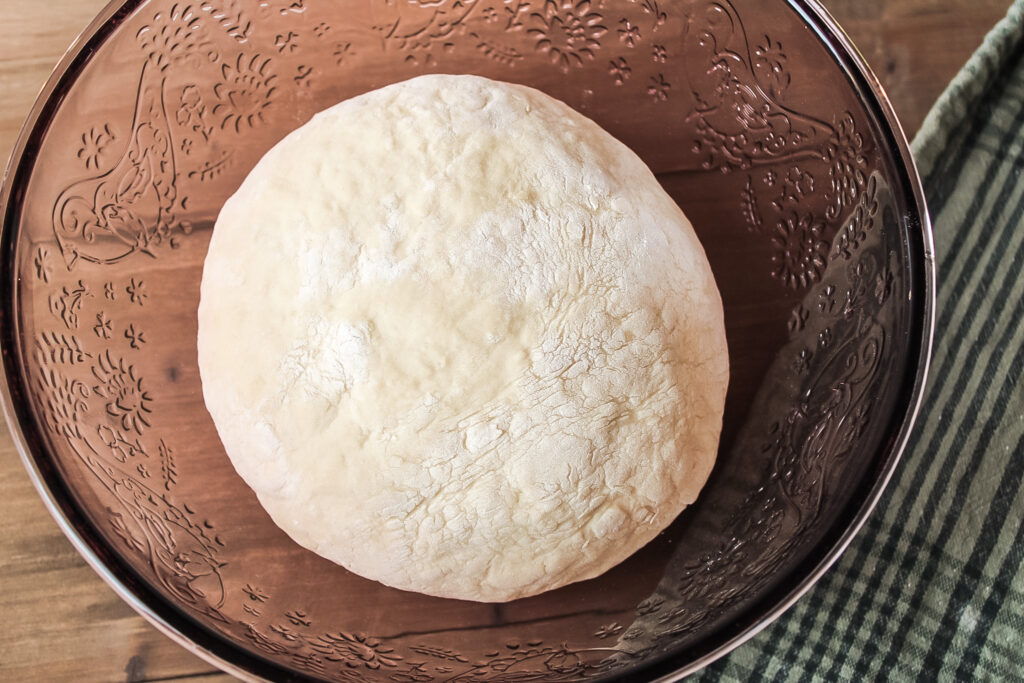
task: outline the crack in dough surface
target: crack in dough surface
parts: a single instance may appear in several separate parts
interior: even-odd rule
[[[722,306],[708,263],[687,219],[638,157],[588,119],[537,90],[470,76],[425,76],[355,97],[321,113],[268,152],[222,209],[212,238],[202,280],[198,347],[204,397],[230,459],[276,523],[297,542],[359,574],[402,589],[469,600],[507,601],[599,575],[646,544],[696,498],[715,460],[728,375]]]

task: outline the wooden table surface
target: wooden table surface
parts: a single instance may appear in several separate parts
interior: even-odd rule
[[[232,680],[163,636],[129,608],[81,560],[46,511],[24,471],[5,426],[0,426],[0,596],[0,680],[91,681],[222,681]],[[909,136],[914,134],[934,100],[980,42],[987,30],[1006,12],[1011,0],[822,0],[855,41],[884,84]],[[23,121],[45,79],[70,42],[105,4],[107,0],[48,0],[44,2],[3,1],[0,18],[0,159],[7,159]]]

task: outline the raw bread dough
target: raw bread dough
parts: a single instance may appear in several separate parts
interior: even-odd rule
[[[708,263],[688,220],[637,156],[588,119],[537,90],[470,76],[424,76],[355,97],[321,113],[269,151],[225,205],[213,233],[202,282],[198,345],[204,396],[229,457],[276,523],[299,543],[359,574],[399,588],[472,601],[507,601],[599,575],[646,544],[696,498],[715,460],[728,374],[722,306]]]

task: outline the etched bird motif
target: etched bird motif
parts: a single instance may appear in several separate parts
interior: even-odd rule
[[[155,249],[169,239],[173,219],[171,213],[176,198],[175,169],[169,123],[164,103],[163,76],[148,61],[142,71],[131,135],[115,166],[102,174],[77,182],[69,187],[59,196],[53,211],[53,226],[56,239],[69,271],[80,260],[103,264],[115,263],[135,252],[140,252],[155,256]]]
[[[687,63],[692,66],[686,70],[691,91],[697,103],[690,120],[696,119],[698,132],[697,149],[706,156],[704,167],[727,170],[802,158],[820,158],[822,149],[835,132],[828,123],[788,108],[779,102],[779,96],[788,84],[788,74],[785,70],[785,57],[780,45],[766,36],[753,53],[742,21],[730,3],[700,1],[689,4],[684,48]]]

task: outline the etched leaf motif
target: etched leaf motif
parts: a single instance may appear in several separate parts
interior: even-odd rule
[[[441,660],[463,663],[467,663],[470,661],[467,658],[456,651],[447,648],[423,645],[418,645],[410,648],[413,652]]]
[[[69,365],[77,365],[84,364],[88,359],[92,358],[92,354],[83,349],[79,340],[73,335],[66,335],[52,331],[41,333],[37,338],[36,344],[41,364],[49,363]]]
[[[200,18],[191,5],[184,3],[175,3],[166,11],[161,10],[154,14],[152,22],[141,27],[136,35],[147,61],[160,71],[166,71],[171,65],[192,59],[198,59],[198,49],[201,37],[199,30]]]
[[[307,9],[305,0],[260,0],[259,6],[263,14],[276,13],[282,16],[296,15],[304,13]]]
[[[745,186],[741,194],[741,208],[745,223],[749,229],[756,232],[762,229],[764,222],[757,200],[757,195],[754,189],[752,177],[748,176]]]
[[[160,468],[165,490],[170,491],[172,487],[176,484],[178,475],[173,452],[163,439],[161,439],[158,446],[158,455],[160,463]]]
[[[510,31],[524,28],[523,16],[529,9],[529,3],[523,0],[507,0],[504,10],[506,17],[505,31]]]
[[[659,27],[665,24],[667,17],[667,13],[660,8],[659,0],[640,0],[640,5],[643,12],[651,17],[652,21],[652,30],[657,31]]]
[[[850,260],[867,237],[867,233],[874,228],[874,220],[879,207],[877,199],[877,184],[874,178],[872,177],[853,212],[839,232],[831,253],[830,257]]]
[[[52,314],[62,321],[67,329],[79,328],[79,315],[85,298],[93,296],[87,286],[82,280],[78,280],[76,284],[70,287],[64,285],[60,291],[49,295],[49,308]]]
[[[221,0],[217,1],[205,0],[201,3],[201,11],[208,14],[227,34],[239,43],[246,43],[252,28],[252,23],[239,5],[239,0]]]
[[[37,400],[42,402],[42,415],[45,426],[58,436],[68,439],[82,438],[81,421],[83,416],[89,409],[87,399],[92,395],[87,385],[76,379],[71,379],[51,368],[41,366],[37,383]]]
[[[390,47],[405,53],[405,62],[430,64],[436,62],[437,48],[444,52],[454,51],[456,36],[467,30],[467,20],[481,4],[480,0],[461,0],[450,3],[443,1],[429,0],[425,2],[413,2],[406,5],[406,11],[400,12],[385,23],[374,25],[372,29],[379,32],[386,48]]]

